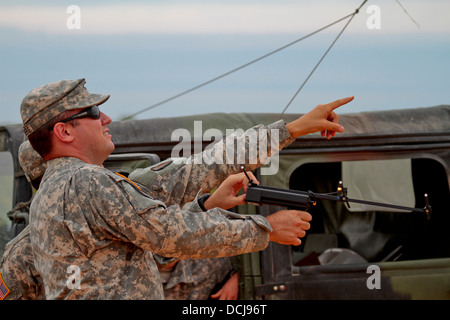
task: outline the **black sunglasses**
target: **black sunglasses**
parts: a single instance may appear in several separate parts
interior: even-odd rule
[[[99,119],[100,117],[100,111],[98,106],[97,105],[93,105],[95,106],[89,107],[84,109],[78,113],[72,116],[61,121],[59,121],[65,123],[67,122],[75,119],[79,119],[88,117],[94,119]]]
[[[65,123],[72,120],[77,119],[79,119],[89,117],[93,119],[99,119],[100,117],[100,111],[98,106],[94,104],[94,106],[86,108],[72,116],[58,122],[60,122]],[[49,128],[50,132],[54,129],[54,125]]]

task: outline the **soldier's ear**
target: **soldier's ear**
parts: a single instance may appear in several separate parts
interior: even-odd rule
[[[73,127],[69,124],[61,122],[57,122],[54,126],[53,130],[55,137],[61,141],[65,142],[69,142],[73,141],[74,137],[71,130]]]

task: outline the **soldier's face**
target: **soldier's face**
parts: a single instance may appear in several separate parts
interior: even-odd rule
[[[100,111],[100,118],[98,119],[87,118],[77,119],[78,124],[75,129],[77,139],[84,156],[88,158],[88,162],[100,165],[102,165],[106,158],[111,154],[115,147],[112,141],[112,136],[109,132],[108,125],[112,121],[110,117]]]

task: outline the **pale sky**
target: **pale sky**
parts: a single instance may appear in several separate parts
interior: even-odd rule
[[[174,1],[117,2],[107,3],[100,1],[82,2],[78,4],[80,19],[79,34],[92,35],[141,34],[271,34],[309,32],[354,11],[363,1],[348,0],[321,0],[315,1]],[[0,26],[30,32],[43,32],[51,34],[66,34],[72,31],[67,28],[66,23],[73,11],[61,0],[57,5],[50,2],[38,5],[35,1],[15,1],[12,5],[0,6]],[[450,10],[450,2],[433,0],[422,1],[412,0],[403,0],[403,5],[416,21],[420,21],[422,32],[450,34],[450,23],[448,17]],[[380,32],[395,34],[416,32],[414,26],[395,0],[368,1],[362,9],[360,14],[369,17],[373,11],[367,12],[370,6],[379,6],[382,25]],[[363,18],[347,31],[348,33],[369,34]]]
[[[364,1],[344,0],[288,1],[284,0],[240,1],[61,1],[19,1],[5,0],[0,3],[0,123],[20,123],[19,105],[24,95],[36,86],[63,79],[86,78],[88,91],[112,94],[104,109],[114,120],[131,114],[222,74],[282,46],[353,12]],[[357,99],[342,112],[353,112],[450,104],[448,75],[450,70],[450,1],[436,1],[399,0],[412,19],[395,0],[367,1],[287,111],[302,114],[316,105],[353,94]],[[249,67],[155,109],[141,114],[138,118],[173,116],[210,112],[280,112],[296,91],[344,25],[347,20]],[[373,28],[373,21],[378,21],[378,28]],[[73,11],[69,6],[74,4],[78,7]]]

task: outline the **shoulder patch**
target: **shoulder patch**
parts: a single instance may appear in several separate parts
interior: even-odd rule
[[[0,300],[4,300],[6,297],[10,292],[10,291],[4,282],[2,276],[0,272]]]
[[[165,168],[171,164],[174,161],[170,160],[169,161],[158,164],[152,167],[151,168],[152,171],[159,171]]]

